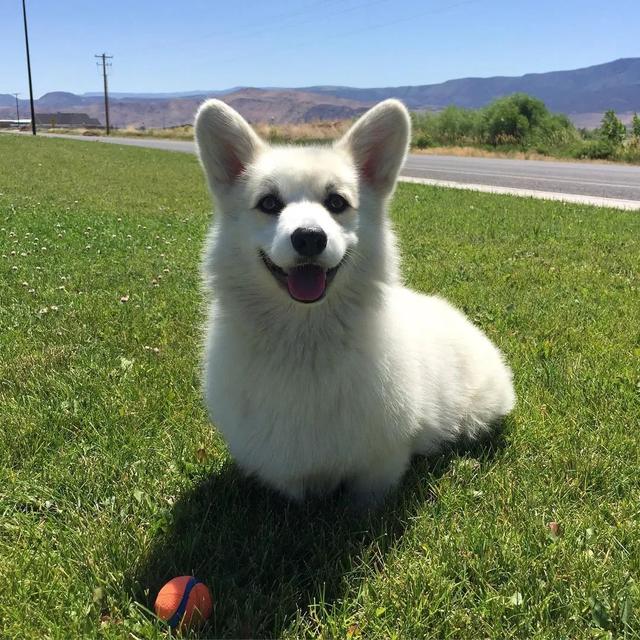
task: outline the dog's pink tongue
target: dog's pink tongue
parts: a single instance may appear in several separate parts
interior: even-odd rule
[[[324,269],[317,265],[304,265],[290,270],[287,279],[288,291],[293,298],[299,301],[310,302],[317,300],[323,295],[326,287],[326,274]]]

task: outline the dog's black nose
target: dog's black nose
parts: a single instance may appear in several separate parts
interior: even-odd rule
[[[294,248],[299,254],[305,257],[312,257],[321,253],[325,248],[327,244],[327,237],[324,231],[317,227],[312,228],[297,228],[291,235],[291,241]]]

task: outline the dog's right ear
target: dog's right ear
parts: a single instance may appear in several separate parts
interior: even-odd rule
[[[263,142],[239,113],[220,100],[212,99],[203,103],[196,114],[194,129],[199,158],[204,168],[211,189],[214,193],[232,185],[264,146]]]

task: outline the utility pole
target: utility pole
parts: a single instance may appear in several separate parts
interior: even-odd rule
[[[114,56],[109,56],[104,53],[100,54],[96,54],[94,57],[102,59],[97,64],[102,66],[104,89],[105,114],[106,126],[106,135],[109,135],[110,131],[109,111],[108,94],[107,71],[107,67],[112,65],[106,62],[107,59],[112,59]]]
[[[16,107],[17,123],[19,129],[20,125],[19,103],[18,99],[19,93],[14,93],[13,95],[15,96],[16,102]]]
[[[24,25],[25,39],[29,86],[32,132],[35,137],[36,133],[36,127],[34,103],[33,96],[32,81],[29,49],[28,36],[27,20],[25,0],[22,0],[23,13]]]

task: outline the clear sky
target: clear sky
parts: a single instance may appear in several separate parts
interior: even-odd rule
[[[160,92],[220,89],[236,86],[300,86],[322,84],[337,84],[363,87],[434,83],[466,76],[516,75],[589,66],[618,58],[640,56],[640,0],[594,2],[587,0],[300,0],[294,3],[283,0],[171,0],[27,0],[35,97],[56,89],[79,93],[101,91],[101,81],[93,55],[104,51],[114,56],[109,88],[115,92]],[[0,5],[0,93],[20,92],[25,98],[28,90],[20,0],[4,0]]]

